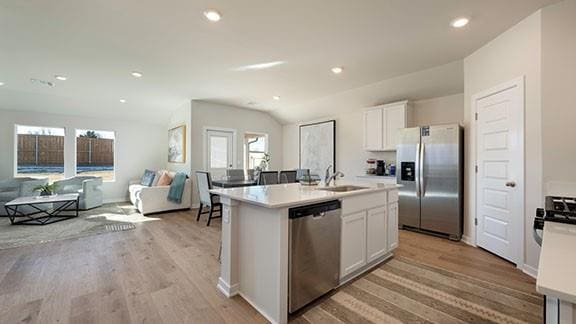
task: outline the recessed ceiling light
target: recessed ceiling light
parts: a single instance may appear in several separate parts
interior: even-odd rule
[[[143,73],[137,71],[133,71],[132,73],[131,71],[131,75],[136,78],[141,78],[143,75]]]
[[[455,19],[451,22],[451,26],[455,28],[461,28],[467,25],[469,22],[470,21],[469,18],[463,17]]]
[[[334,67],[331,69],[332,73],[337,74],[341,74],[343,72],[343,68],[341,67]]]
[[[206,10],[205,12],[204,10],[204,15],[206,18],[207,19],[212,22],[217,22],[221,20],[221,15],[218,11],[214,10]]]
[[[56,79],[60,81],[66,81],[68,78],[66,76],[60,75],[56,75],[54,76],[55,78]]]
[[[275,95],[274,97],[273,95],[273,99],[278,101],[279,100],[281,99],[280,96]]]
[[[4,82],[0,82],[0,86],[2,86],[6,84]]]
[[[124,99],[120,99],[120,101],[119,99],[120,103],[124,103],[128,102]]]

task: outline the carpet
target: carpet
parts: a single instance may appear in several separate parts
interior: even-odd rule
[[[125,203],[115,203],[113,204],[106,204],[100,207],[85,211],[80,211],[78,218],[74,218],[51,224],[41,226],[21,225],[11,225],[9,219],[4,217],[0,217],[0,250],[10,248],[36,244],[66,239],[82,237],[104,233],[128,230],[134,229],[136,223],[155,219],[141,215],[132,205]]]
[[[422,264],[407,258],[395,257],[370,273],[339,289],[335,293],[304,312],[295,322],[322,323],[440,323],[444,324],[459,323],[542,323],[542,296],[535,293],[529,293],[505,287],[461,274]]]

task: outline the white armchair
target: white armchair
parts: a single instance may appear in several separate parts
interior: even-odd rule
[[[191,189],[192,185],[190,179],[186,179],[181,203],[180,204],[170,201],[167,199],[170,186],[154,186],[150,187],[141,185],[139,180],[130,181],[129,192],[130,200],[135,207],[144,215],[161,212],[176,210],[187,209],[191,209]]]
[[[84,210],[91,209],[97,207],[102,206],[103,202],[103,196],[102,185],[103,181],[101,177],[87,176],[77,176],[71,178],[55,181],[56,187],[56,193],[60,194],[75,193],[79,193],[79,209]]]
[[[39,195],[39,192],[33,189],[39,186],[47,184],[49,179],[39,179],[27,177],[23,177],[21,178],[13,178],[5,180],[0,181],[0,215],[3,216],[7,215],[4,205],[8,202],[19,197],[26,197],[35,196]]]

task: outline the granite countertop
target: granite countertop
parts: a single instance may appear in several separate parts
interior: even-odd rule
[[[576,280],[574,280],[574,275],[576,267],[576,254],[574,250],[576,246],[576,225],[550,222],[546,222],[544,226],[543,237],[543,241],[540,256],[537,280],[537,291],[543,294],[576,304]]]
[[[212,189],[210,192],[217,195],[252,204],[268,208],[282,208],[337,199],[352,196],[372,193],[390,190],[395,190],[400,187],[399,185],[391,184],[360,182],[353,182],[337,181],[336,186],[352,185],[366,188],[348,192],[338,192],[319,190],[324,186],[307,186],[296,183],[262,186],[255,186],[238,188],[222,189]]]

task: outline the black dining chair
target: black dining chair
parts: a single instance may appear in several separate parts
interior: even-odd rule
[[[297,181],[297,171],[293,170],[287,170],[283,171],[280,171],[279,178],[279,183],[296,183]]]
[[[198,188],[200,200],[200,204],[197,216],[197,221],[199,221],[201,215],[207,213],[209,214],[207,224],[207,226],[210,226],[211,220],[215,218],[222,218],[222,204],[220,203],[219,196],[210,193],[209,190],[212,189],[212,183],[210,173],[202,171],[197,171],[196,174]],[[203,206],[210,207],[209,211],[203,211]],[[213,216],[214,212],[218,212],[220,216]]]
[[[278,172],[276,171],[261,171],[259,175],[258,181],[258,185],[271,185],[278,184]]]

